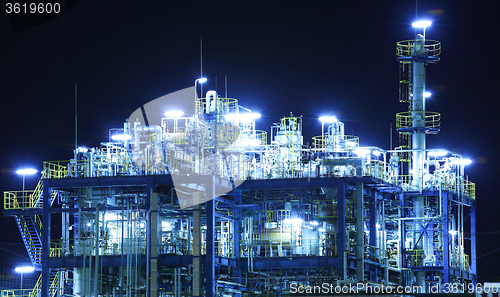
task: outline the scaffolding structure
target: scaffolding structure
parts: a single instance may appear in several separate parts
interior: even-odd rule
[[[417,39],[397,43],[398,58],[402,66],[402,101],[410,103],[409,111],[397,115],[398,130],[405,142],[395,149],[386,150],[376,147],[361,147],[358,136],[344,135],[344,123],[335,118],[325,121],[320,135],[313,138],[313,148],[303,145],[302,118],[290,114],[271,127],[270,144],[266,132],[256,130],[255,119],[259,116],[240,106],[236,99],[222,98],[214,91],[208,91],[205,98],[195,98],[195,115],[162,118],[160,125],[147,126],[139,121],[125,122],[123,129],[113,129],[109,141],[96,148],[75,150],[73,160],[43,163],[42,178],[34,191],[4,191],[4,213],[15,218],[33,265],[42,274],[35,289],[27,293],[11,292],[17,296],[257,296],[265,293],[276,297],[293,292],[293,288],[331,285],[340,287],[358,283],[391,286],[420,286],[426,291],[437,285],[440,291],[453,284],[463,289],[476,282],[475,215],[475,185],[466,178],[462,156],[444,149],[426,149],[425,135],[439,131],[440,114],[425,111],[422,105],[425,80],[418,82],[414,75],[425,77],[424,66],[439,59],[440,43]]]

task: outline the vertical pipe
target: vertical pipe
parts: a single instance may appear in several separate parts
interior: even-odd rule
[[[449,229],[449,217],[448,206],[449,202],[448,197],[448,192],[445,190],[442,194],[442,206],[443,210],[442,225],[443,259],[443,283],[450,283],[449,273],[450,263],[450,252]]]
[[[99,271],[99,242],[99,222],[100,218],[99,217],[100,213],[99,208],[99,204],[96,208],[95,219],[95,235],[96,239],[95,244],[95,262],[94,283],[94,296],[98,296],[99,294],[98,290],[99,276],[100,278]]]
[[[476,223],[475,219],[476,215],[476,207],[471,205],[470,210],[470,216],[471,236],[471,253],[470,262],[471,260],[470,266],[470,270],[472,274],[476,275]]]
[[[197,297],[201,296],[201,257],[200,259],[201,253],[201,208],[200,203],[203,193],[197,191],[193,193],[193,241],[192,250],[193,274],[192,278],[193,280],[193,297]]]
[[[413,188],[421,193],[423,189],[422,184],[424,151],[426,147],[426,142],[424,130],[425,124],[425,103],[423,94],[425,89],[425,63],[421,61],[413,61],[413,87],[412,110],[411,114],[412,118],[413,135],[412,140],[412,184]],[[427,251],[424,251],[424,240],[422,222],[420,219],[413,224],[415,248],[417,252],[427,254]],[[416,196],[413,201],[414,215],[419,218],[424,217],[424,196]],[[425,41],[417,37],[413,49],[412,56],[416,57],[421,56],[425,56]],[[416,281],[416,285],[425,288],[425,271],[415,271]],[[416,266],[423,266],[420,260]],[[417,256],[417,259],[422,258]]]
[[[241,217],[241,207],[235,207],[233,211],[234,211],[234,215],[235,219],[234,224],[233,240],[234,254],[234,258],[240,258],[240,254],[241,226],[242,222]],[[236,283],[241,283],[241,269],[238,267],[234,267],[232,271],[232,276]],[[241,198],[242,194],[241,191],[233,190],[233,200],[235,205],[241,205]],[[260,238],[262,238],[262,234],[261,236]]]
[[[150,189],[151,203],[150,207],[151,211],[149,215],[150,221],[149,228],[151,229],[147,233],[149,236],[149,245],[148,249],[150,257],[150,271],[149,277],[150,281],[149,297],[158,297],[158,232],[158,198],[158,194],[153,192],[152,186]]]
[[[77,156],[78,150],[77,137],[77,81],[75,77],[75,151],[74,155],[75,165],[75,173],[74,177],[77,177],[77,172],[76,168],[77,164]]]
[[[215,203],[214,199],[210,199],[210,200],[206,202],[206,222],[207,226],[206,233],[206,268],[205,272],[206,280],[206,296],[209,297],[215,296],[216,292],[215,267]],[[214,197],[215,183],[215,176],[211,176],[212,182],[209,182],[207,188],[209,197]]]
[[[363,283],[364,281],[364,229],[363,206],[363,183],[357,183],[354,193],[355,198],[356,210],[356,263],[356,273],[358,282]]]
[[[347,255],[345,252],[346,239],[345,216],[345,187],[343,179],[338,179],[337,182],[338,191],[337,192],[337,214],[338,220],[337,229],[337,249],[338,265],[338,269],[339,277],[343,280],[347,280],[347,269],[346,265]]]

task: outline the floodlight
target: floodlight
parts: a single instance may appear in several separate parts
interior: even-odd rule
[[[30,266],[20,266],[22,267],[17,267],[15,268],[15,272],[20,273],[30,273],[34,271],[35,269],[34,267]]]
[[[88,152],[89,149],[86,147],[78,147],[77,150],[77,152],[85,153]]]
[[[318,118],[320,119],[319,120],[323,123],[333,123],[337,122],[337,118],[334,116],[322,116]]]
[[[422,21],[417,21],[413,23],[412,24],[413,27],[418,28],[424,28],[429,27],[432,23],[431,21],[427,20],[420,20]]]
[[[246,121],[259,118],[261,117],[261,114],[259,113],[255,113],[252,112],[248,113],[235,113],[227,114],[224,118],[228,121],[236,121],[238,120],[243,121],[247,120]]]
[[[165,116],[170,117],[177,118],[182,116],[183,114],[184,116],[184,112],[179,110],[173,110],[165,112]]]
[[[16,267],[14,271],[21,274],[21,292],[23,292],[23,274],[26,273],[32,273],[35,269],[34,267],[30,266],[23,266],[19,267]],[[24,295],[23,293],[22,295]]]
[[[372,152],[368,149],[359,148],[354,151],[353,152],[358,155],[360,156],[364,156],[369,154]]]
[[[449,153],[445,150],[438,150],[436,151],[431,151],[427,154],[430,156],[445,156]]]
[[[468,159],[456,159],[451,163],[458,165],[468,165],[472,163],[472,160]]]
[[[424,98],[428,98],[432,96],[432,93],[428,92],[424,92],[423,95]]]
[[[206,77],[202,77],[195,80],[197,81],[195,82],[204,83],[208,80],[207,79]]]
[[[288,218],[290,219],[286,219],[282,222],[284,222],[284,224],[288,224],[296,226],[300,226],[300,225],[303,221],[303,220],[299,218],[293,218],[295,219]]]
[[[23,175],[31,175],[37,173],[37,170],[36,169],[26,168],[24,169],[20,169],[16,171],[17,174],[25,176]]]
[[[131,135],[129,134],[116,134],[111,137],[113,139],[111,140],[120,141],[124,141],[129,140],[131,139]]]

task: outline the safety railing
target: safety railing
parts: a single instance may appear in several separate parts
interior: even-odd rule
[[[291,211],[289,210],[267,210],[265,211],[266,215],[266,222],[281,222],[286,219],[289,218],[290,218]]]
[[[71,240],[65,244],[70,244],[68,251],[71,254],[78,256],[86,255],[87,256],[99,254],[100,255],[110,255],[131,254],[139,254],[143,255],[146,254],[146,237],[136,237],[119,239],[115,239],[107,237],[100,239],[98,243],[90,239],[91,234],[86,233],[85,237],[80,237],[77,243],[73,244]],[[58,251],[58,246],[54,244],[54,255],[64,255],[65,251],[64,247]],[[62,245],[65,242],[61,242]]]
[[[467,180],[464,180],[464,187],[463,191],[464,195],[473,199],[475,199],[476,198],[475,183],[473,183]]]
[[[309,256],[337,256],[337,242],[335,238],[310,238],[290,239],[288,236],[288,239],[280,241],[281,240],[270,240],[265,238],[261,240],[254,240],[251,245],[249,240],[240,240],[240,253],[241,257],[260,257],[264,258],[271,257]]]
[[[58,271],[48,280],[50,281],[49,292],[48,296],[52,296],[51,297],[55,296],[55,294],[58,288],[59,276],[59,271]],[[29,290],[27,297],[37,297],[40,295],[42,274],[40,275],[35,286],[32,290]]]
[[[8,289],[6,290],[2,290],[0,291],[1,297],[29,297],[33,296],[31,294],[33,290],[34,289]]]
[[[215,103],[217,107],[218,111],[218,113],[225,114],[233,113],[237,112],[238,106],[238,100],[233,98],[219,98],[221,97],[217,98]],[[195,104],[195,114],[201,114],[208,113],[207,110],[207,102],[206,98],[197,98]],[[211,105],[214,103],[212,102],[209,104]]]
[[[32,190],[30,191],[4,191],[4,210],[15,209],[29,209],[36,208],[41,209],[43,206],[43,202],[40,198],[40,192],[36,192]],[[52,200],[57,196],[57,191],[53,190],[51,193],[51,198]]]
[[[401,41],[397,42],[396,53],[397,57],[408,57],[412,56],[414,44],[415,44],[415,40],[403,40],[405,41]],[[436,40],[425,39],[424,50],[425,48],[425,55],[430,56],[439,56],[441,53],[441,42],[440,42]]]
[[[318,200],[314,202],[313,209],[313,217],[322,219],[325,218],[337,218],[337,201],[327,200]],[[354,202],[350,200],[345,200],[345,204],[344,215],[347,219],[354,219],[354,208],[355,210]]]
[[[68,172],[68,167],[69,161],[44,161],[43,164],[43,172],[47,172],[47,178],[65,178],[71,176],[71,172]]]
[[[404,249],[404,253],[407,266],[442,266],[443,264],[442,259],[443,261],[443,249],[433,249],[431,253],[426,254],[425,250],[421,249]]]
[[[359,146],[359,136],[347,135],[342,136],[340,135],[323,135],[321,136],[314,136],[313,141],[314,149],[317,151],[325,151],[323,150],[332,151],[348,151],[348,150]]]
[[[427,111],[413,111],[409,112],[401,112],[396,114],[396,128],[401,130],[408,129],[413,129],[414,126],[419,128],[423,128],[430,131],[434,131],[439,130],[440,126],[440,113]]]
[[[43,172],[45,173],[45,177],[48,178],[65,178],[68,172],[67,164],[68,162],[63,163],[64,165],[58,162],[57,163],[51,162],[43,162]]]
[[[222,257],[232,257],[234,256],[233,245],[233,241],[231,240],[218,240],[220,241],[215,241],[215,254]]]
[[[33,191],[5,191],[4,194],[4,208],[5,210],[12,209],[20,209],[24,208],[24,205],[20,205],[22,204],[25,199],[21,199],[21,204],[20,204],[18,200],[18,196],[23,197],[30,194],[28,193]]]
[[[174,140],[174,144],[179,145],[184,145],[189,143],[189,139],[186,136],[187,128],[185,127],[176,127],[174,131],[174,137],[173,135]]]
[[[159,248],[159,253],[162,254],[168,254],[187,255],[189,250],[188,239],[184,237],[174,236],[176,237],[170,236],[162,236]]]

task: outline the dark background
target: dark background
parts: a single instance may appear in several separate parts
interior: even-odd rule
[[[81,1],[63,15],[43,24],[15,32],[3,7],[0,13],[0,114],[2,121],[0,140],[0,191],[22,189],[22,178],[14,173],[20,167],[34,167],[41,171],[43,161],[70,160],[74,146],[74,83],[78,81],[78,141],[80,145],[95,146],[107,140],[109,128],[121,128],[124,120],[138,107],[165,94],[191,86],[200,75],[200,37],[203,36],[203,76],[209,78],[203,90],[215,88],[224,95],[224,73],[228,79],[228,96],[240,99],[240,104],[264,115],[257,123],[257,129],[269,131],[270,124],[291,113],[304,116],[304,142],[321,133],[321,124],[317,118],[326,114],[334,114],[345,123],[346,133],[360,136],[361,146],[378,146],[389,150],[391,122],[395,126],[395,112],[407,111],[407,104],[398,102],[398,64],[395,53],[396,41],[414,38],[415,31],[410,25],[416,18],[416,1],[206,1]],[[466,170],[470,180],[476,182],[477,205],[479,280],[484,281],[499,274],[500,257],[498,209],[500,204],[495,188],[499,171],[498,90],[500,65],[498,51],[500,1],[454,1],[419,0],[417,9],[418,17],[432,20],[434,24],[426,30],[426,38],[442,41],[441,61],[427,68],[427,89],[434,94],[427,102],[426,109],[442,113],[441,133],[428,137],[427,148],[446,148],[473,160]],[[9,251],[18,245],[17,254],[25,254],[14,218],[0,216],[1,274],[11,274],[14,266],[26,259]],[[40,175],[26,179],[26,189],[33,189]],[[394,147],[399,143],[394,132]]]

